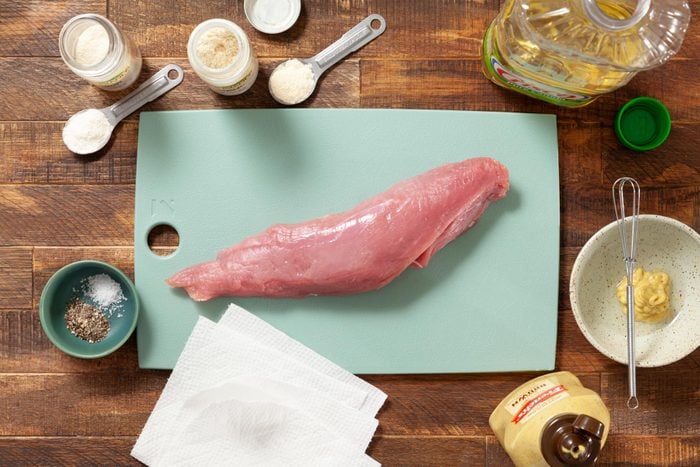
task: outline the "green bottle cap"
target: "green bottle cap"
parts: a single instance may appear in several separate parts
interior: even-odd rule
[[[622,144],[631,149],[638,151],[650,150],[658,147],[667,139],[671,128],[671,119],[669,111],[659,100],[648,97],[638,97],[627,102],[618,112],[615,122],[615,133]]]

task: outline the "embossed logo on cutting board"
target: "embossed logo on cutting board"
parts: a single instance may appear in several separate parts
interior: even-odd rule
[[[151,198],[151,219],[158,217],[163,218],[173,218],[176,212],[174,199],[165,199]]]

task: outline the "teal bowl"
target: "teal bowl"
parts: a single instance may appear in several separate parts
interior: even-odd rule
[[[134,284],[122,271],[106,263],[93,260],[85,260],[69,264],[60,269],[49,279],[42,292],[39,305],[39,314],[42,327],[49,340],[58,348],[65,353],[75,357],[90,359],[103,357],[115,351],[125,343],[133,332],[137,323],[140,305]],[[66,324],[64,316],[68,306],[76,298],[99,308],[86,292],[85,284],[88,278],[98,274],[106,274],[120,285],[124,299],[110,307],[105,314],[111,327],[105,338],[95,343],[91,343],[72,334]]]

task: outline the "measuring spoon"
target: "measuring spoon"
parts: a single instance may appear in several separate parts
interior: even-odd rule
[[[79,155],[91,154],[100,150],[107,144],[115,127],[119,122],[139,108],[155,99],[180,84],[185,76],[181,67],[175,64],[169,64],[159,71],[129,94],[109,107],[98,109],[85,109],[76,113],[69,118],[63,129],[63,140],[69,150]]]
[[[382,34],[386,28],[386,21],[381,15],[372,14],[360,22],[332,44],[311,58],[302,59],[291,59],[277,66],[270,76],[269,90],[273,98],[282,105],[294,105],[302,102],[311,96],[322,74],[352,52],[356,51]],[[303,87],[304,92],[297,95],[290,101],[276,93],[272,85],[274,76],[282,70],[284,65],[293,60],[297,60],[306,65],[311,65],[313,85]]]

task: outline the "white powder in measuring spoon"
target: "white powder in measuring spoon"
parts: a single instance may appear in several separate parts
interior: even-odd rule
[[[291,59],[277,66],[270,77],[269,84],[269,88],[272,95],[278,102],[288,105],[293,105],[302,102],[312,94],[315,87],[315,81],[313,71],[311,64],[306,64],[297,59]]]
[[[93,24],[85,29],[77,38],[75,46],[75,61],[80,64],[86,66],[94,65],[102,61],[107,55],[110,43],[107,31],[99,24]]]
[[[77,154],[91,154],[102,148],[109,138],[112,131],[112,127],[107,118],[102,112],[97,109],[87,109],[73,115],[67,122],[62,133],[64,142],[69,150]]]

